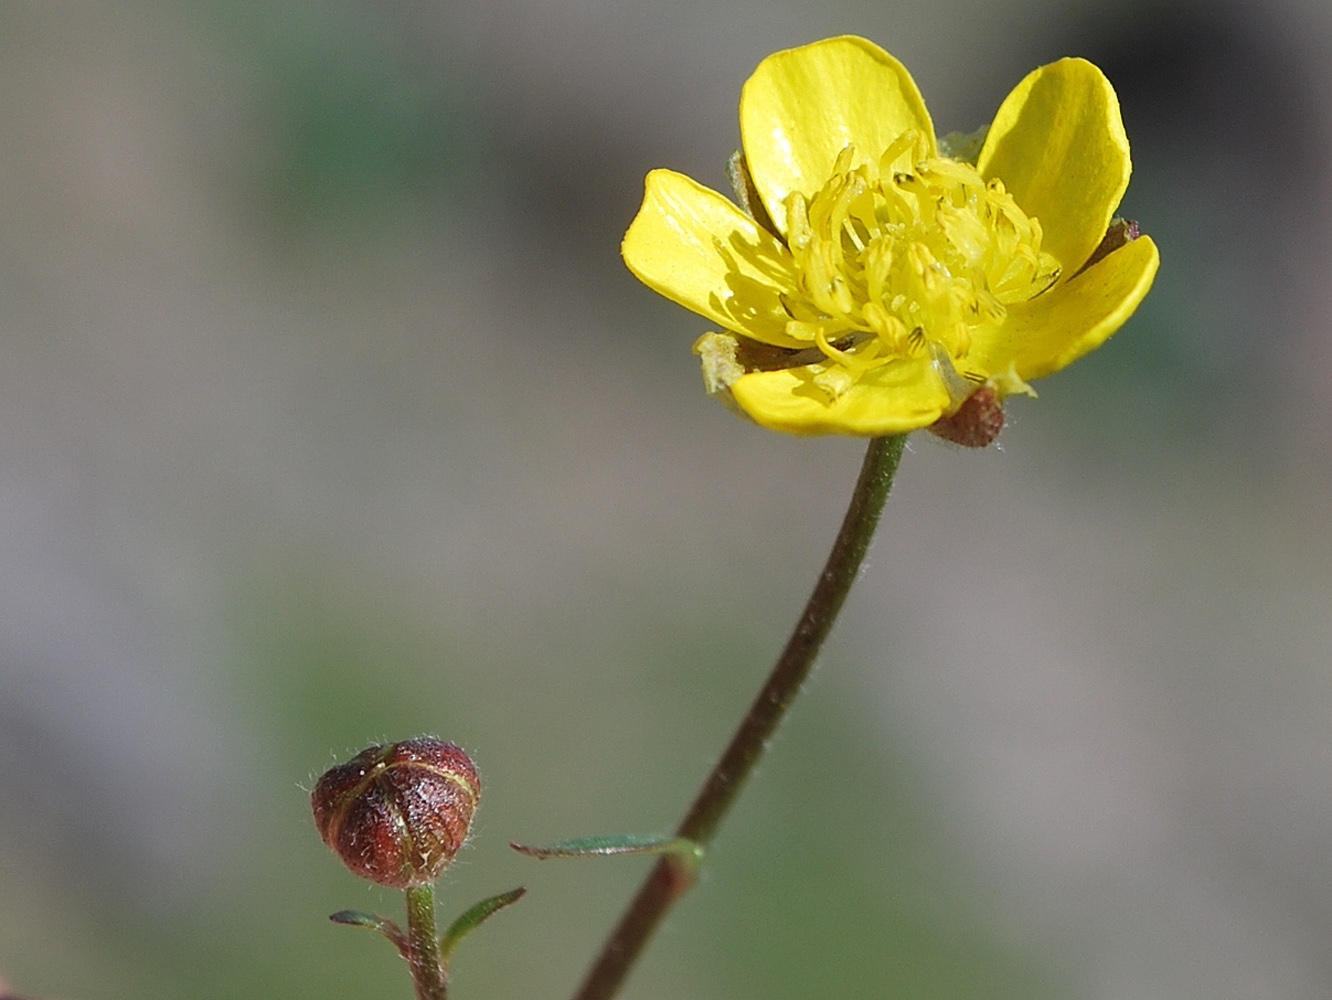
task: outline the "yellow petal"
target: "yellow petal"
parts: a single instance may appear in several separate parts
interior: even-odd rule
[[[802,435],[837,434],[868,436],[903,433],[933,424],[950,406],[949,397],[932,363],[927,359],[903,359],[864,373],[834,400],[814,379],[827,366],[822,364],[771,372],[757,372],[745,375],[731,387],[735,402],[757,423],[771,429]]]
[[[810,198],[829,180],[834,161],[847,145],[855,146],[856,162],[876,163],[888,146],[909,128],[919,130],[932,156],[935,146],[933,126],[918,89],[907,70],[896,59],[871,42],[854,36],[843,36],[772,54],[761,62],[743,88],[739,110],[742,144],[756,188],[779,231],[786,232],[785,196],[795,190]],[[910,161],[905,155],[899,162],[904,169]]]
[[[992,375],[1013,368],[1022,379],[1038,378],[1053,373],[1097,347],[1126,322],[1150,288],[1159,265],[1159,251],[1150,237],[1144,236],[1116,250],[1084,272],[1030,301],[1009,307],[1008,315],[1001,329],[982,342],[973,342],[966,366]]]
[[[779,242],[723,196],[674,171],[658,169],[647,175],[643,205],[623,239],[622,254],[628,268],[644,283],[662,295],[728,329],[770,344],[788,347],[809,346],[786,335],[785,326],[790,317],[782,306],[780,294],[796,295],[790,254]]]
[[[1083,59],[1067,58],[1033,71],[1006,97],[993,122],[976,165],[986,179],[998,177],[1025,213],[1038,218],[1045,232],[1042,249],[1052,253],[1069,276],[1082,266],[1100,241],[1127,186],[1131,169],[1129,147],[1114,89],[1101,71]]]

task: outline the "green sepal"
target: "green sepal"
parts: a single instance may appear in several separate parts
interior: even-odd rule
[[[374,914],[351,910],[344,910],[330,915],[329,919],[333,922],[344,925],[363,927],[380,933],[393,944],[405,959],[409,956],[410,949],[407,937],[401,929],[392,921]]]
[[[542,860],[553,857],[609,856],[631,855],[658,855],[669,854],[683,856],[695,862],[703,857],[703,847],[688,839],[676,836],[626,834],[577,838],[539,847],[510,843],[514,850]]]
[[[746,159],[742,151],[736,150],[726,163],[726,172],[735,193],[737,202],[746,214],[765,230],[784,242],[784,237],[778,231],[761,199],[748,168]]]
[[[972,133],[951,132],[936,139],[939,155],[959,160],[975,166],[979,155],[989,131],[989,125],[984,125]]]
[[[519,887],[513,890],[490,897],[479,902],[467,910],[452,923],[440,938],[440,959],[446,969],[450,956],[460,941],[495,913],[519,900],[526,892],[525,887]]]

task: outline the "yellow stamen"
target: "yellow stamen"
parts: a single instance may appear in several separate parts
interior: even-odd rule
[[[922,136],[910,131],[899,136],[872,165],[858,164],[851,145],[841,151],[823,188],[809,198],[797,192],[787,197],[787,242],[794,259],[801,303],[788,303],[788,335],[818,347],[832,365],[817,382],[840,393],[846,385],[837,368],[853,378],[894,358],[918,357],[928,349],[951,395],[963,391],[955,365],[966,357],[978,332],[1003,323],[1008,306],[1038,296],[1058,278],[1061,265],[1040,248],[1043,234],[1039,221],[1024,214],[997,178],[987,182],[969,162],[928,155]],[[913,165],[908,172],[893,167],[909,153]]]

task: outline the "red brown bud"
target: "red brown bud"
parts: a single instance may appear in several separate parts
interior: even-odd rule
[[[446,869],[465,841],[480,794],[480,781],[471,759],[456,745],[430,737],[420,737],[384,746],[372,746],[344,764],[331,768],[317,782],[310,797],[315,819],[321,838],[355,874],[382,885],[403,889],[428,884]]]
[[[929,431],[942,439],[965,447],[980,448],[986,447],[997,438],[1004,425],[1004,412],[1002,403],[993,385],[983,385],[967,398],[953,414],[941,418],[928,427]]]

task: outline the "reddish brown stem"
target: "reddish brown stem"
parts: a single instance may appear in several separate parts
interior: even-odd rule
[[[768,679],[750,707],[677,830],[677,835],[705,849],[763,754],[771,736],[796,697],[855,580],[878,523],[902,453],[905,435],[870,440],[853,496],[827,562],[795,628]],[[697,858],[676,854],[660,858],[604,945],[574,1000],[608,1000],[615,995],[668,909],[694,884]]]

